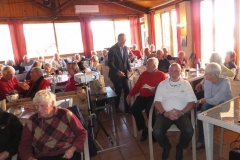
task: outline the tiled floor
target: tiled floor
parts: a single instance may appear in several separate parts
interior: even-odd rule
[[[117,113],[117,122],[118,132],[115,132],[113,124],[111,120],[111,117],[107,110],[102,110],[98,116],[105,128],[112,138],[114,142],[113,146],[104,133],[103,130],[100,129],[97,136],[97,140],[104,149],[110,148],[119,145],[124,145],[120,147],[110,150],[104,152],[98,153],[98,155],[91,159],[95,160],[148,160],[150,156],[149,155],[149,149],[148,138],[145,142],[140,142],[141,131],[138,133],[138,137],[136,139],[133,135],[133,127],[132,116],[124,113]],[[220,129],[216,126],[214,129],[214,160],[227,160],[229,155],[230,147],[230,143],[238,137],[237,133],[226,130],[224,136],[223,156],[221,159],[219,156],[219,137]],[[168,135],[171,145],[172,143],[172,148],[170,154],[169,160],[174,160],[176,148],[175,147],[178,141],[179,136],[179,132],[169,132]],[[162,149],[157,142],[154,145],[154,156],[156,160],[162,159],[161,158]],[[191,160],[192,158],[191,147],[191,143],[188,148],[188,149],[184,150],[184,160]],[[205,153],[205,149],[197,151],[197,160],[205,160],[206,158]]]

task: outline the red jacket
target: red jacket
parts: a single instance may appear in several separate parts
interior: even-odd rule
[[[142,56],[140,51],[138,50],[131,50],[135,56],[137,56],[138,59],[141,59]]]
[[[166,75],[162,72],[158,70],[154,71],[156,72],[150,73],[148,71],[144,71],[140,76],[138,80],[131,91],[130,90],[129,96],[132,96],[138,93],[140,93],[139,95],[144,97],[153,96],[154,96],[154,93],[148,89],[144,88],[142,88],[144,84],[147,84],[152,87],[156,87],[160,82],[166,79]]]
[[[24,90],[20,87],[18,85],[19,82],[17,78],[14,77],[12,80],[6,80],[2,77],[0,80],[0,87],[1,85],[0,94],[0,100],[6,99],[6,94],[8,94],[13,90],[18,90],[16,91],[20,92]]]
[[[50,86],[50,82],[47,80],[43,78],[38,86],[37,91],[47,89],[48,86]],[[36,92],[32,90],[36,82],[32,82],[34,83],[30,84],[30,86],[29,90],[26,91],[24,95],[25,99],[27,97],[35,97],[33,96],[37,93]]]
[[[77,90],[77,86],[74,84],[78,83],[74,80],[74,76],[71,76],[67,81],[63,82],[58,82],[57,85],[59,86],[66,85],[66,87],[64,91],[64,92],[75,91]]]

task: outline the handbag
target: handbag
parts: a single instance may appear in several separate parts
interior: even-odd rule
[[[90,81],[90,85],[91,95],[105,95],[107,94],[105,86],[104,77],[103,75],[99,75],[99,79],[92,81]]]

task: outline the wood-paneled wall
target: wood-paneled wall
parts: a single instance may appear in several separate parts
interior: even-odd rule
[[[26,21],[30,20],[31,21],[38,20],[36,21],[52,20],[56,21],[57,20],[74,20],[78,19],[79,16],[90,16],[94,18],[99,18],[97,17],[104,18],[104,17],[111,18],[128,18],[128,15],[140,15],[141,13],[131,9],[115,4],[107,2],[94,0],[94,2],[88,1],[88,5],[92,4],[96,4],[99,5],[99,13],[77,14],[75,14],[74,9],[74,5],[86,5],[86,1],[66,0],[59,0],[54,2],[49,6],[47,6],[43,5],[43,0],[37,0],[34,2],[30,0],[1,0],[0,3],[0,20],[2,23],[6,22],[6,19],[13,18],[23,18],[25,22]],[[59,9],[58,9],[60,6],[64,4],[64,3],[68,3]]]

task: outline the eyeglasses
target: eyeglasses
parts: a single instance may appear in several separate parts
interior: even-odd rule
[[[169,83],[171,87],[177,87],[181,86],[181,82],[180,84],[173,85],[173,83],[172,85],[170,80],[169,78]]]

